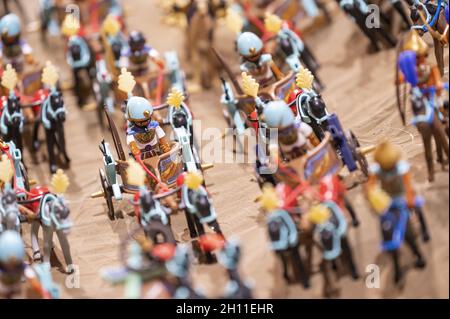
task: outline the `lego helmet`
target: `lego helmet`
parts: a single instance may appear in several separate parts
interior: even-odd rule
[[[237,46],[239,54],[245,57],[252,57],[256,56],[262,51],[263,47],[263,43],[261,39],[255,34],[251,32],[245,32],[240,34],[237,40]]]
[[[0,21],[0,28],[2,40],[5,43],[13,43],[17,41],[17,40],[20,36],[21,32],[21,22],[18,16],[14,14],[11,13],[4,16]]]
[[[400,148],[398,146],[387,140],[380,143],[376,148],[374,154],[374,158],[375,162],[379,164],[381,168],[385,171],[389,171],[396,167],[396,165],[402,156]]]
[[[144,46],[146,42],[146,39],[143,33],[139,31],[131,31],[129,37],[128,42],[130,47],[132,51],[136,51],[142,49]]]
[[[295,118],[294,114],[287,104],[284,101],[281,100],[277,101],[272,101],[267,104],[264,108],[263,114],[265,119],[266,124],[271,128],[278,128],[280,129],[288,127],[295,123]]]
[[[142,97],[137,97],[133,96],[128,100],[127,105],[127,117],[129,121],[136,122],[140,122],[149,121],[153,112],[153,108],[149,101]]]
[[[25,251],[23,242],[18,232],[11,230],[5,230],[0,236],[0,263],[5,264],[12,262],[22,262],[25,257]]]

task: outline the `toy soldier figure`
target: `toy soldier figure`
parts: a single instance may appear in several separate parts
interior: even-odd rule
[[[270,128],[277,128],[279,136],[278,137],[280,151],[282,158],[288,161],[295,159],[306,154],[309,149],[320,144],[320,142],[310,126],[305,123],[295,119],[293,112],[284,101],[275,101],[267,104],[264,108],[263,115],[265,121]]]
[[[32,49],[25,40],[21,39],[21,23],[19,17],[14,14],[9,14],[0,19],[0,30],[1,34],[0,51],[0,59],[4,69],[8,63],[20,74],[24,71],[25,63],[32,64],[34,60],[32,56]]]
[[[256,79],[257,82],[263,87],[268,85],[275,80],[279,80],[284,76],[280,70],[274,63],[270,54],[263,53],[263,48],[264,46],[262,41],[256,34],[249,32],[245,32],[240,34],[237,40],[237,45],[238,51],[242,58],[242,63],[240,67],[241,71],[247,73]]]
[[[126,140],[130,150],[134,157],[142,156],[142,159],[165,153],[170,151],[170,146],[165,137],[165,133],[158,123],[158,122],[152,120],[153,108],[147,99],[140,97],[132,97],[128,100],[126,114],[128,122],[127,138]]]
[[[129,47],[126,47],[122,52],[122,56],[121,67],[125,67],[136,77],[147,75],[150,69],[149,62],[149,58],[155,63],[162,69],[164,68],[164,61],[160,57],[158,52],[147,44],[145,37],[142,32],[136,31],[132,31],[129,36],[128,43]]]

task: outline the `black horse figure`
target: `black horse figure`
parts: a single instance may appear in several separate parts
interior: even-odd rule
[[[47,148],[49,161],[50,171],[52,174],[57,172],[55,145],[64,158],[66,165],[70,165],[70,159],[67,153],[64,128],[64,123],[66,119],[66,111],[62,94],[60,91],[55,90],[52,91],[44,102],[41,110],[40,119],[36,120],[34,125],[33,140],[33,147],[36,152],[39,148],[40,144],[38,139],[38,135],[40,124],[42,123],[45,129]]]
[[[270,213],[267,219],[268,232],[272,250],[278,255],[283,265],[283,274],[285,279],[288,283],[297,282],[301,282],[306,289],[310,286],[309,279],[309,275],[306,267],[300,255],[299,246],[300,246],[299,237],[299,233],[296,225],[289,213],[283,210],[277,210]],[[289,269],[292,269],[293,277],[289,274]]]
[[[10,95],[7,99],[3,106],[3,111],[1,115],[0,122],[0,131],[4,141],[7,142],[13,141],[16,146],[23,153],[23,147],[22,134],[24,122],[24,117],[21,109],[20,98],[14,95]]]
[[[183,186],[182,190],[183,202],[185,206],[185,211],[188,228],[189,229],[190,237],[194,239],[199,238],[206,234],[205,228],[205,224],[209,226],[216,234],[223,235],[219,224],[216,218],[216,214],[214,208],[211,203],[207,193],[203,186],[200,186],[197,190],[187,188],[187,186]],[[205,255],[206,263],[214,263],[215,259],[212,253],[206,250]],[[197,250],[201,252],[201,249]]]
[[[220,264],[226,268],[229,276],[229,281],[226,287],[226,290],[224,298],[227,299],[252,299],[253,297],[252,291],[249,285],[242,280],[240,274],[239,276],[238,267],[241,255],[241,251],[240,246],[236,241],[232,240],[226,242],[219,254],[219,260]]]

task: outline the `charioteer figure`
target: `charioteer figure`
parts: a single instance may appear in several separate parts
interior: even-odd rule
[[[399,148],[390,142],[386,141],[379,144],[376,149],[374,155],[375,164],[371,167],[371,172],[366,187],[367,194],[369,201],[376,212],[380,214],[380,224],[383,237],[382,249],[391,253],[394,261],[395,279],[396,283],[402,278],[402,272],[399,263],[399,250],[404,240],[408,244],[416,258],[416,268],[424,268],[426,263],[416,241],[411,220],[412,211],[416,213],[420,224],[423,241],[428,241],[430,237],[423,212],[424,203],[424,199],[416,194],[412,182],[409,163],[401,159],[401,152]]]
[[[32,64],[34,61],[32,54],[33,51],[30,45],[21,37],[22,29],[21,22],[18,16],[12,13],[4,16],[0,21],[1,42],[0,43],[0,58],[3,68],[10,63],[17,73],[21,74],[24,70],[26,64]]]
[[[249,32],[245,32],[240,34],[237,40],[237,45],[238,51],[242,58],[242,63],[240,67],[241,71],[245,72],[255,78],[258,83],[263,87],[266,86],[275,80],[276,81],[281,80],[284,76],[279,68],[275,64],[272,58],[271,54],[265,53],[263,52],[264,45],[261,39],[253,33]]]
[[[150,69],[150,61],[156,64],[160,69],[164,69],[164,60],[160,56],[157,50],[148,45],[145,37],[143,33],[139,31],[131,31],[128,40],[128,47],[125,47],[122,51],[121,67],[125,67],[136,77],[144,76],[149,73]]]

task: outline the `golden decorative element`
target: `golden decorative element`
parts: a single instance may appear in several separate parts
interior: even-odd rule
[[[378,186],[375,186],[370,188],[367,193],[367,197],[369,202],[371,206],[375,211],[376,213],[381,214],[382,214],[387,211],[391,203],[391,197],[383,190]]]
[[[3,73],[1,82],[2,86],[6,88],[10,91],[14,90],[18,82],[18,78],[17,74],[15,70],[11,65],[11,64],[6,65],[6,69]]]
[[[66,37],[70,37],[75,35],[77,34],[79,29],[80,29],[80,24],[79,20],[75,15],[71,14],[67,14],[62,24],[62,32]]]
[[[181,92],[175,88],[173,88],[169,94],[167,100],[167,104],[178,109],[181,105],[185,98],[182,92]]]
[[[120,25],[116,18],[112,15],[111,14],[107,16],[102,25],[102,32],[106,33],[105,34],[114,36],[115,35],[120,31]]]
[[[138,187],[144,185],[146,180],[146,173],[142,167],[135,160],[131,159],[129,159],[128,161],[127,159],[128,166],[126,171],[127,173],[127,184]]]
[[[281,18],[274,14],[272,14],[268,12],[266,12],[266,14],[264,22],[266,30],[272,33],[277,33],[281,30],[283,22]]]
[[[228,29],[233,32],[237,34],[241,33],[244,23],[242,18],[239,13],[232,9],[233,8],[228,8],[226,12],[225,20],[225,24]]]
[[[418,54],[421,55],[425,55],[428,51],[428,46],[426,43],[419,35],[415,30],[411,30],[409,33],[403,46],[403,50],[409,50],[414,51]]]
[[[322,224],[326,222],[330,219],[331,215],[329,208],[324,205],[320,204],[319,205],[313,206],[310,210],[308,214],[308,220],[313,223],[316,224]]]
[[[4,183],[5,184],[10,182],[13,177],[14,173],[14,170],[11,162],[6,154],[3,154],[0,159],[0,182]]]
[[[259,84],[253,77],[249,75],[245,72],[243,72],[242,75],[242,82],[243,90],[245,94],[254,98],[256,98],[258,94],[259,88]]]
[[[193,173],[188,173],[185,177],[185,184],[189,189],[194,190],[198,189],[202,184],[204,180],[202,174],[199,172],[191,172]]]
[[[264,210],[269,212],[274,210],[280,207],[280,201],[276,192],[274,188],[271,184],[264,184],[262,190],[262,194],[259,199],[260,204],[261,206]]]
[[[303,68],[297,73],[296,78],[296,84],[298,88],[311,90],[313,85],[314,77],[311,72],[311,71],[306,68]]]
[[[55,66],[49,61],[46,62],[46,67],[43,69],[42,74],[42,82],[47,85],[51,87],[55,87],[58,80],[59,79],[59,75]]]
[[[399,147],[395,145],[391,142],[387,140],[385,140],[378,145],[375,150],[374,155],[374,160],[379,164],[382,169],[387,171],[392,169],[401,158],[401,151]]]
[[[131,94],[136,84],[134,77],[126,68],[122,68],[121,70],[121,74],[119,76],[118,82],[118,86],[119,90],[128,94],[129,95]]]
[[[62,169],[58,169],[56,173],[54,174],[53,175],[51,181],[51,185],[53,189],[56,194],[63,194],[66,192],[68,187],[70,183],[69,182],[68,176],[66,175]]]

